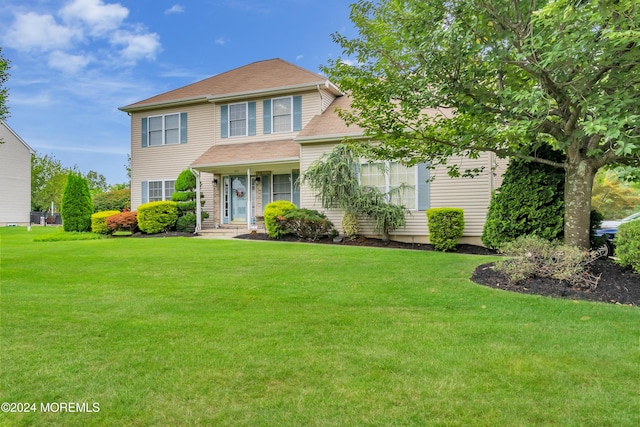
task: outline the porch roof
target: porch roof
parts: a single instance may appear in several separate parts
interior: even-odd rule
[[[240,143],[219,145],[213,146],[191,164],[191,167],[202,170],[217,167],[237,165],[269,164],[295,162],[300,162],[300,145],[292,139],[288,140],[270,141],[265,141],[249,143]]]

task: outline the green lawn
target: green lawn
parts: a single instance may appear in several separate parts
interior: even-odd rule
[[[37,403],[36,413],[0,413],[0,425],[129,426],[227,425],[232,426],[534,426],[637,426],[640,421],[639,383],[640,375],[640,309],[632,307],[552,299],[498,291],[468,281],[474,267],[492,258],[412,251],[284,243],[173,238],[140,239],[126,238],[74,241],[36,242],[33,238],[60,230],[49,228],[0,228],[1,331],[0,336],[0,402]],[[40,403],[98,403],[99,413],[41,413]]]

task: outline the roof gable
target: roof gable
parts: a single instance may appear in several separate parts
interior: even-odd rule
[[[14,136],[16,140],[17,140],[21,143],[28,149],[31,154],[35,154],[35,151],[17,134],[5,121],[1,120],[0,119],[0,124],[6,128],[8,132]],[[1,132],[0,135],[1,137]]]
[[[281,88],[312,86],[320,84],[324,85],[328,83],[326,78],[283,60],[276,58],[252,63],[208,78],[194,83],[120,108],[124,111],[133,110],[147,106],[151,107],[160,104],[169,104],[175,102],[206,100],[256,92],[261,92]]]

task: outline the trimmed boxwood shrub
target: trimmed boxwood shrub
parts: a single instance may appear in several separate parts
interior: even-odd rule
[[[100,234],[110,234],[110,231],[107,225],[107,219],[112,216],[120,213],[120,211],[114,210],[108,210],[95,213],[91,215],[91,228],[92,232]]]
[[[113,215],[107,218],[106,223],[110,233],[112,234],[117,231],[127,231],[134,232],[137,228],[137,212],[133,211],[134,212],[124,212]]]
[[[640,273],[640,220],[634,220],[620,225],[614,241],[616,249],[617,263],[623,266],[630,266],[636,273]]]
[[[71,172],[67,178],[67,183],[64,189],[61,205],[61,213],[64,231],[70,231],[85,232],[90,230],[91,224],[91,216],[94,212],[93,205],[87,182],[81,175]]]
[[[279,228],[286,231],[287,234],[292,233],[301,239],[305,239],[311,241],[315,241],[330,233],[334,228],[332,222],[328,220],[324,214],[315,210],[305,209],[300,209],[296,208],[288,211],[284,215],[275,217],[275,221]]]
[[[289,211],[296,209],[296,205],[291,202],[283,200],[279,200],[270,203],[266,205],[263,213],[267,234],[271,237],[276,239],[281,237],[288,233],[278,225],[276,221],[276,217],[284,216]]]
[[[184,169],[179,175],[175,183],[175,191],[172,195],[172,201],[177,202],[178,216],[178,222],[176,226],[179,231],[191,231],[195,230],[196,218],[196,201],[197,193],[194,191],[196,187],[196,178],[190,169]],[[208,213],[201,210],[201,218],[205,219],[209,217]],[[201,206],[205,204],[201,193]],[[191,225],[193,222],[193,228]]]
[[[143,233],[150,234],[154,234],[168,231],[174,227],[178,218],[178,212],[176,202],[170,201],[158,201],[144,204],[138,206],[137,214],[138,226]]]
[[[430,208],[426,213],[428,221],[429,239],[435,250],[442,251],[452,251],[456,249],[458,242],[463,235],[465,225],[464,218],[464,211],[460,208]]]

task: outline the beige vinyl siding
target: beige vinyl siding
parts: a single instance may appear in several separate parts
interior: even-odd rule
[[[207,103],[201,105],[187,106],[171,109],[154,110],[142,113],[133,113],[131,117],[132,141],[131,151],[132,159],[131,209],[135,210],[142,200],[141,187],[141,181],[173,180],[195,160],[213,144],[215,129],[213,125],[215,121],[215,110],[212,105]],[[161,114],[183,113],[187,113],[187,144],[142,147],[141,136],[141,118]],[[205,207],[211,209],[212,203],[212,182],[203,182],[203,191],[207,199]]]
[[[460,165],[461,169],[485,166],[485,173],[475,178],[452,178],[448,176],[445,167],[438,167],[430,173],[436,178],[430,183],[430,207],[458,207],[464,209],[466,226],[462,242],[479,244],[491,195],[492,181],[490,170],[492,158],[490,154],[483,154],[479,159],[455,158],[450,160]],[[393,232],[390,237],[395,240],[419,243],[428,243],[428,226],[425,211],[415,211],[410,212],[406,219],[406,226]],[[334,144],[303,144],[301,152],[301,171],[303,172],[316,160],[322,157],[324,153],[331,151]],[[322,210],[313,193],[308,187],[304,186],[301,190],[301,203],[303,207]],[[342,232],[341,225],[342,215],[340,211],[331,210],[325,212],[334,225]],[[374,231],[372,222],[362,219],[361,224],[362,234],[367,236],[378,237]]]
[[[335,95],[324,89],[320,89],[321,105],[321,109],[320,113],[324,112],[331,104],[335,99]]]
[[[477,237],[481,236],[491,196],[494,178],[491,172],[492,154],[484,153],[477,159],[473,159],[458,157],[451,158],[448,163],[459,165],[460,170],[485,167],[484,172],[474,178],[452,178],[448,176],[446,167],[440,166],[432,172],[433,180],[431,184],[431,207],[451,207],[464,209],[465,225],[464,235]]]
[[[0,201],[0,227],[8,224],[29,225],[30,221],[31,199],[31,150],[9,130],[4,124],[0,122],[0,140],[4,141],[0,146]]]
[[[297,135],[298,131],[290,132],[281,132],[264,134],[263,102],[270,99],[281,98],[292,96],[302,96],[302,129],[320,110],[321,101],[317,91],[310,91],[303,93],[297,93],[252,99],[215,104],[215,107],[211,106],[215,111],[215,138],[216,144],[239,144],[264,141],[271,141],[287,139],[292,139]],[[220,106],[246,102],[256,102],[256,135],[252,136],[244,136],[221,138],[220,110]]]

